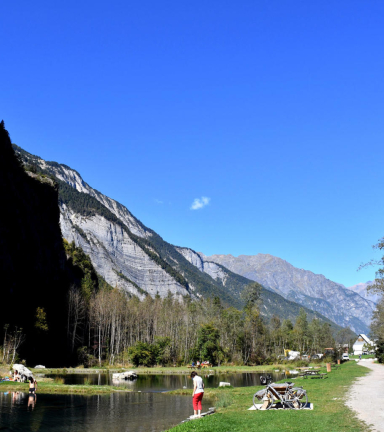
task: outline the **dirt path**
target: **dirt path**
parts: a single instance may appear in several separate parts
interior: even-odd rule
[[[358,363],[362,366],[368,367],[372,371],[367,375],[357,379],[350,389],[348,399],[346,403],[347,406],[356,412],[359,419],[364,421],[369,425],[371,425],[373,430],[379,432],[384,432],[384,365],[374,363],[366,360]]]

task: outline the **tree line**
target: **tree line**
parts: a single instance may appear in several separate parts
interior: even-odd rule
[[[170,294],[165,298],[147,296],[142,302],[135,296],[130,297],[119,289],[102,288],[94,292],[88,298],[80,288],[73,286],[68,295],[68,338],[71,350],[77,353],[79,362],[87,366],[107,364],[112,365],[124,365],[131,364],[148,366],[157,365],[180,365],[199,360],[206,360],[215,365],[234,363],[238,365],[260,364],[276,361],[278,356],[283,354],[286,348],[310,354],[323,352],[325,347],[333,347],[335,343],[329,324],[316,319],[309,322],[303,308],[295,321],[282,320],[275,314],[267,323],[260,314],[260,289],[258,284],[252,284],[245,290],[245,306],[242,311],[232,307],[224,307],[218,297],[206,299],[176,298]]]

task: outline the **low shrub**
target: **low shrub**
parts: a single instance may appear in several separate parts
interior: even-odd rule
[[[309,365],[309,361],[305,360],[296,360],[298,361],[294,361],[293,363],[295,367],[308,367]]]

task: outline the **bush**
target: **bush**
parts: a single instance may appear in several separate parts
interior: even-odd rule
[[[384,363],[384,340],[379,340],[377,344],[376,352],[376,356],[378,360],[379,363]]]
[[[148,367],[154,365],[156,361],[154,352],[153,352],[151,344],[146,343],[142,342],[137,342],[134,346],[129,349],[130,354],[132,363],[137,367],[141,365]]]
[[[129,349],[129,353],[131,358],[132,363],[136,366],[142,365],[148,367],[158,364],[164,365],[170,363],[171,359],[170,344],[171,341],[169,337],[157,337],[153,344],[142,342],[137,342],[134,346]]]

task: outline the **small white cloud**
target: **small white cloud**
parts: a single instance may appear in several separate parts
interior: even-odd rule
[[[190,208],[191,210],[195,210],[200,209],[208,205],[211,199],[207,197],[203,197],[199,198],[195,198]]]
[[[163,201],[162,201],[158,199],[154,199],[155,203],[159,204],[163,204]]]

